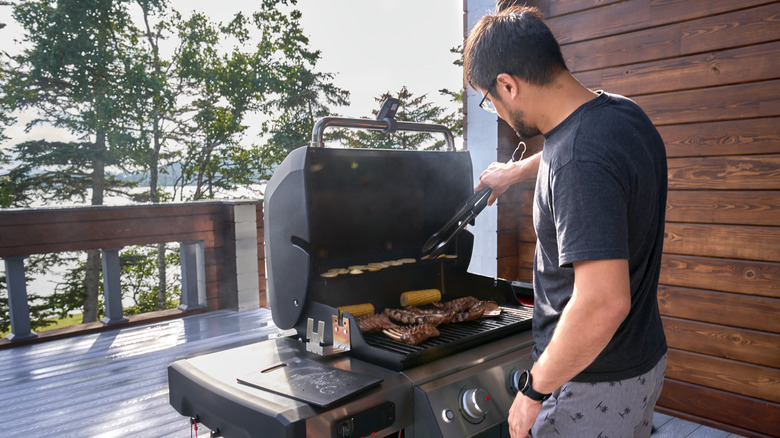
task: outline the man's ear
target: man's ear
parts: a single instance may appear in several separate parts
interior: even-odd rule
[[[497,76],[497,83],[496,88],[502,100],[515,100],[520,94],[522,85],[518,78],[506,73],[502,73]]]

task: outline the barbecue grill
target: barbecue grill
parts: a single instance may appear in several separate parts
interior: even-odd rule
[[[394,121],[391,114],[382,120],[326,118],[315,124],[312,145],[292,151],[269,180],[264,199],[267,295],[274,322],[286,335],[255,344],[176,362],[169,367],[170,402],[181,414],[196,418],[223,436],[319,437],[386,436],[401,432],[405,437],[470,436],[496,433],[503,425],[517,389],[513,383],[516,373],[531,365],[531,308],[518,303],[517,294],[532,295],[531,286],[467,272],[474,238],[467,230],[460,231],[439,257],[425,260],[420,251],[424,244],[472,195],[470,154],[456,149],[449,130],[443,126]],[[379,333],[362,333],[354,315],[339,310],[343,305],[370,304],[377,312],[400,307],[399,297],[404,291],[437,289],[443,302],[468,296],[497,302],[502,311],[500,316],[438,326],[440,335],[413,346]],[[323,131],[328,127],[442,133],[449,148],[445,151],[343,149],[323,147]]]

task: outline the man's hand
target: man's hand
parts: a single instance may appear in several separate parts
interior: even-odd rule
[[[511,178],[511,166],[515,163],[507,163],[493,162],[480,176],[480,181],[475,190],[475,192],[487,187],[491,188],[492,192],[488,200],[488,205],[493,205],[499,195],[505,192],[512,183]]]
[[[511,438],[525,438],[530,437],[529,431],[535,422],[542,406],[540,402],[534,401],[522,394],[518,392],[510,409],[509,413],[508,422],[510,434]]]
[[[488,200],[488,205],[493,205],[498,197],[502,194],[512,185],[522,180],[536,175],[538,170],[541,153],[537,154],[522,161],[505,163],[495,162],[490,165],[480,176],[480,183],[475,187],[475,192],[487,187],[493,190]]]

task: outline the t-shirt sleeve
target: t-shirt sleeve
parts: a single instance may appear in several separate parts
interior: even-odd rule
[[[556,228],[559,253],[559,267],[570,267],[574,262],[611,259],[629,259],[627,220],[628,189],[624,183],[619,169],[611,168],[603,163],[594,161],[578,161],[574,160],[557,170],[552,180],[553,213]]]

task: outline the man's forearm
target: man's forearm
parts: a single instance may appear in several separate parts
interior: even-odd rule
[[[538,171],[542,155],[542,152],[539,152],[525,159],[512,163],[520,168],[516,172],[515,178],[512,184],[519,182],[524,179],[534,176],[538,173]]]
[[[560,318],[554,334],[544,353],[539,358],[532,371],[534,390],[543,393],[550,393],[573,378],[591,364],[610,341],[630,310],[630,289],[627,260],[603,260],[575,264],[575,282],[574,291]]]

